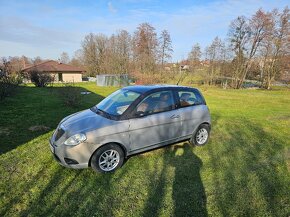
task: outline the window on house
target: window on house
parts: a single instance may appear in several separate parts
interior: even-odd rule
[[[62,73],[58,73],[58,81],[63,81],[63,78]]]

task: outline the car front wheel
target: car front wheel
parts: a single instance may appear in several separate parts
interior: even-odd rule
[[[91,159],[91,165],[94,170],[94,171],[104,173],[112,172],[121,167],[124,161],[124,153],[122,149],[119,145],[113,144],[108,144],[99,148],[93,155]]]
[[[197,145],[197,146],[201,146],[205,145],[208,141],[209,140],[210,130],[209,125],[205,124],[201,124],[198,128],[194,135],[193,136],[191,140],[191,143]]]

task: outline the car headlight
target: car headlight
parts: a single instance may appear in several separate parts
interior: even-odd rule
[[[64,143],[65,145],[69,146],[73,146],[77,145],[86,140],[86,138],[85,134],[79,133],[77,134],[76,134],[68,138]]]

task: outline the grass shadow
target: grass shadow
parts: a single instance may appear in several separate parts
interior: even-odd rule
[[[68,115],[81,110],[89,108],[96,104],[104,98],[104,96],[92,92],[88,95],[82,95],[82,103],[77,107],[71,107],[65,106],[61,98],[58,93],[63,87],[56,87],[38,88],[26,86],[20,86],[16,96],[5,99],[0,105],[0,155],[8,152],[27,142],[56,128],[57,125],[61,119]],[[81,87],[74,87],[80,92],[91,91]]]

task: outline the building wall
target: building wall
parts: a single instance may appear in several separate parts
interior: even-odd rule
[[[62,73],[63,82],[82,82],[82,74],[80,73]]]
[[[82,82],[82,75],[81,73],[69,72],[62,72],[62,80],[63,78],[62,82]],[[50,72],[52,73],[48,73],[50,74],[53,79],[54,77],[54,82],[60,82],[59,79],[58,72]],[[26,83],[31,83],[31,80],[29,79],[24,79],[23,82]]]
[[[55,73],[50,73],[51,76],[54,77],[54,81],[57,82],[59,82],[59,75],[57,74],[61,73],[62,75],[62,82],[82,82],[82,75],[81,73],[69,72],[53,72]]]

